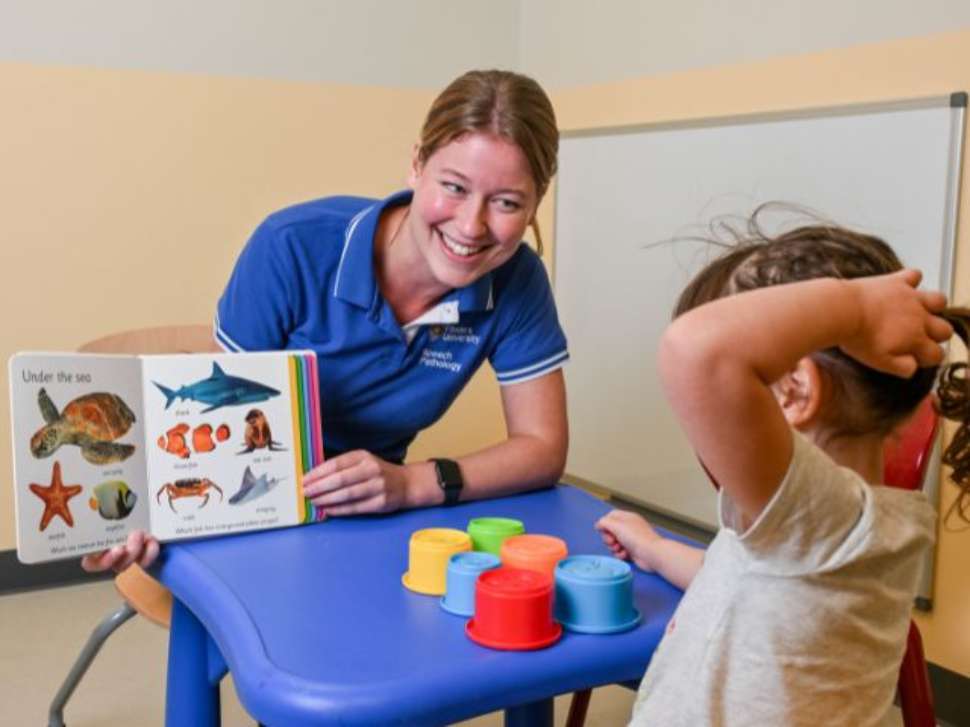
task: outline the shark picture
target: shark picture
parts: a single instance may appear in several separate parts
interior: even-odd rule
[[[269,478],[265,473],[258,478],[254,476],[249,466],[247,466],[244,473],[242,482],[239,490],[229,498],[229,503],[233,505],[241,504],[252,501],[266,494],[270,491],[279,483],[279,479],[273,478]]]
[[[218,363],[213,362],[212,373],[208,378],[183,386],[177,390],[173,390],[157,382],[153,382],[166,398],[166,410],[177,399],[197,401],[208,405],[201,413],[206,413],[224,406],[260,402],[281,394],[277,389],[243,378],[226,374]]]

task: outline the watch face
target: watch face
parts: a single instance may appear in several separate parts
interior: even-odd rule
[[[458,500],[463,484],[460,469],[456,462],[446,459],[435,459],[434,461],[438,483],[441,488],[445,493],[445,504],[452,504]]]

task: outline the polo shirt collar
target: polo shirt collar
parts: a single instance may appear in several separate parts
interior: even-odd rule
[[[371,308],[378,295],[378,288],[374,270],[374,237],[381,212],[389,207],[410,203],[413,194],[409,189],[394,194],[363,209],[349,221],[344,236],[344,245],[339,264],[334,289],[334,296],[363,308]],[[459,312],[485,311],[494,308],[492,275],[490,271],[470,285],[451,291],[442,298],[437,307],[457,302]]]

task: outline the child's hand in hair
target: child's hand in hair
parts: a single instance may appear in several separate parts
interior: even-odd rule
[[[615,557],[626,560],[631,560],[641,569],[647,571],[656,570],[650,554],[651,545],[663,538],[642,516],[629,511],[613,510],[598,521],[595,525],[605,543],[610,549]]]
[[[952,326],[937,315],[946,307],[946,297],[940,292],[916,290],[923,275],[917,270],[908,269],[891,274],[853,279],[846,282],[854,291],[858,307],[858,324],[853,335],[840,343],[840,347],[847,355],[872,368],[904,378],[912,376],[918,368],[937,365],[944,359],[940,344],[952,336]]]

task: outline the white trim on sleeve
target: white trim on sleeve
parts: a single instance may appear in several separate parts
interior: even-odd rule
[[[569,358],[569,350],[564,350],[548,358],[535,364],[508,372],[495,372],[499,385],[506,385],[520,383],[545,375],[563,367]]]

